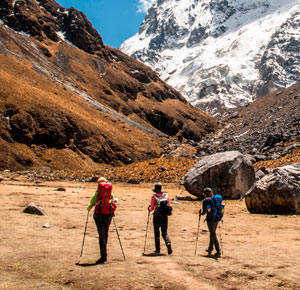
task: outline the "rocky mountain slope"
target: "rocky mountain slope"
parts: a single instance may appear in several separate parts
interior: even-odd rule
[[[124,52],[153,67],[166,82],[180,91],[189,102],[214,114],[223,113],[225,110],[245,105],[257,98],[270,92],[275,88],[288,87],[299,80],[299,55],[297,51],[299,44],[299,29],[300,25],[299,10],[300,6],[298,0],[202,0],[157,0],[149,11],[137,34],[123,43],[120,48]]]
[[[204,140],[200,141],[197,147],[197,156],[203,156],[209,154],[231,150],[237,150],[245,154],[250,154],[254,156],[254,161],[271,160],[275,160],[287,154],[297,151],[299,159],[300,138],[300,84],[298,83],[286,89],[281,89],[260,98],[252,103],[233,112],[227,114],[219,123],[219,130],[214,134]]]
[[[59,169],[97,169],[99,163],[116,164],[133,162],[159,156],[168,151],[171,145],[185,139],[200,141],[204,135],[215,130],[216,126],[215,119],[191,106],[178,92],[162,81],[158,77],[150,68],[118,51],[103,44],[101,37],[82,13],[74,9],[65,9],[52,0],[29,1],[13,0],[2,0],[0,6],[0,168],[48,167]]]

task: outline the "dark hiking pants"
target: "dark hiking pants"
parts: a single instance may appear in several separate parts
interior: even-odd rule
[[[113,215],[108,214],[100,214],[94,213],[94,217],[93,215],[97,228],[99,237],[99,245],[101,258],[106,259],[107,257],[107,248],[108,234],[109,228]]]
[[[168,216],[154,213],[153,218],[154,233],[155,241],[155,247],[157,252],[160,252],[160,231],[161,229],[161,234],[164,240],[167,247],[171,245],[171,242],[169,237],[167,233],[168,223]]]
[[[208,251],[211,252],[213,251],[213,247],[215,247],[216,251],[219,253],[220,253],[220,249],[219,244],[216,233],[217,227],[219,222],[207,221],[208,228],[210,233],[210,240],[209,244]]]

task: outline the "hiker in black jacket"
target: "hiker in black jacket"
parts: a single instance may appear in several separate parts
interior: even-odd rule
[[[221,253],[218,238],[217,240],[216,230],[218,226],[219,221],[221,221],[223,214],[224,205],[222,205],[222,196],[218,195],[213,195],[213,191],[209,188],[205,188],[204,191],[204,196],[206,197],[203,201],[203,206],[202,211],[200,208],[199,215],[205,215],[206,213],[206,218],[207,224],[210,234],[210,239],[209,246],[206,250],[210,256],[213,250],[214,246],[216,251],[215,257],[220,257]]]
[[[154,254],[159,255],[160,253],[160,230],[165,243],[168,250],[168,255],[172,254],[173,251],[171,247],[171,242],[167,232],[168,226],[168,214],[165,213],[160,211],[161,205],[166,203],[169,208],[170,204],[170,201],[168,196],[166,192],[163,191],[162,186],[160,183],[158,183],[154,185],[153,189],[152,189],[154,193],[151,199],[151,203],[148,208],[148,212],[154,211],[153,220],[154,231],[155,241],[155,246],[156,250],[155,250]]]

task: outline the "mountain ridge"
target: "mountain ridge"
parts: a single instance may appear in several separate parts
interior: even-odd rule
[[[101,43],[101,35],[91,35],[92,30],[83,14],[74,11],[74,15],[80,15],[72,27],[73,31],[83,32],[81,46],[77,47],[75,42],[67,32],[61,34],[60,19],[67,19],[73,10],[61,8],[54,0],[33,1],[5,1],[1,5],[0,42],[0,138],[1,148],[0,152],[1,168],[47,167],[59,169],[97,169],[100,162],[112,165],[126,164],[159,156],[169,150],[169,146],[182,140],[200,141],[206,133],[216,130],[216,119],[192,107],[178,92],[162,81],[150,68],[117,50]],[[18,23],[18,30],[12,23]]]
[[[300,77],[295,70],[288,71],[288,66],[293,62],[295,67],[299,68],[299,57],[295,54],[290,53],[289,48],[293,47],[294,52],[299,44],[299,40],[297,36],[297,30],[300,26],[299,11],[299,3],[294,0],[281,1],[263,0],[215,1],[211,0],[199,1],[189,0],[178,2],[174,0],[156,1],[149,11],[137,34],[124,42],[120,47],[122,51],[151,66],[168,83],[180,91],[189,102],[213,114],[222,114],[225,110],[245,105],[260,96],[282,86],[287,87],[298,81]],[[282,40],[286,41],[286,46],[280,45]],[[273,58],[273,66],[267,63]],[[288,24],[289,30],[285,31]]]

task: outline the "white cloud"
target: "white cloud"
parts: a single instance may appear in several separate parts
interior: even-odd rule
[[[154,4],[155,0],[138,0],[137,11],[140,13],[147,13],[150,7]]]

